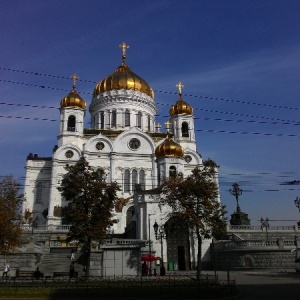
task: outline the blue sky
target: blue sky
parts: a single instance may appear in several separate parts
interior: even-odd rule
[[[299,195],[300,185],[282,185],[282,183],[300,179],[299,163],[300,129],[299,115],[300,75],[300,1],[243,1],[189,1],[166,0],[157,1],[137,0],[126,1],[30,0],[26,1],[0,0],[0,7],[0,103],[0,130],[1,145],[0,176],[12,174],[24,184],[24,168],[28,152],[36,153],[40,156],[51,156],[59,128],[59,101],[70,91],[72,83],[69,77],[75,73],[79,75],[78,90],[82,97],[90,104],[92,91],[96,83],[116,69],[121,61],[121,52],[117,45],[124,41],[130,45],[127,54],[127,62],[131,69],[149,83],[154,90],[158,111],[157,121],[163,124],[167,119],[169,107],[178,99],[176,85],[180,80],[184,85],[183,98],[194,107],[198,151],[204,159],[213,158],[220,166],[220,185],[222,202],[227,206],[229,218],[235,207],[235,199],[228,191],[236,181],[244,191],[239,201],[242,211],[248,213],[253,224],[259,224],[258,219],[267,217],[272,220],[299,220],[300,215],[293,201]],[[289,225],[296,222],[271,221],[270,225],[284,224]],[[90,126],[90,119],[87,111],[86,127]]]

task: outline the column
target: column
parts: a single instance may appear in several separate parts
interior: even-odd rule
[[[116,154],[117,153],[114,152],[110,153],[110,180],[111,182],[115,181],[115,164]]]

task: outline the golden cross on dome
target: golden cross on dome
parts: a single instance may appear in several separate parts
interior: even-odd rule
[[[129,47],[129,45],[128,45],[124,42],[122,42],[119,46],[122,50],[122,58],[125,59],[126,57],[126,51]]]
[[[71,77],[71,78],[73,81],[73,91],[75,91],[76,87],[76,81],[80,78],[75,74],[74,73]]]
[[[162,127],[160,123],[157,123],[156,128],[158,133],[159,132],[160,132],[161,127]]]
[[[172,123],[168,120],[168,121],[165,122],[166,128],[168,132],[170,128]]]
[[[180,82],[175,86],[177,87],[179,91],[179,95],[182,95],[182,88],[185,86]]]

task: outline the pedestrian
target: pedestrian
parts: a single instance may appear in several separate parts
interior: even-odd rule
[[[10,270],[9,264],[6,262],[5,261],[4,265],[2,279],[3,279],[5,275],[6,277],[7,278],[9,270]]]
[[[145,261],[144,261],[142,265],[142,276],[147,276],[148,274],[148,266]]]
[[[39,267],[37,267],[35,272],[34,273],[34,277],[35,279],[39,279],[43,277],[43,273],[41,271],[40,273]]]
[[[71,261],[74,260],[75,260],[75,251],[73,248],[71,251]]]
[[[74,278],[75,272],[75,267],[74,266],[75,262],[71,262],[69,272],[69,276],[70,280],[72,278]]]

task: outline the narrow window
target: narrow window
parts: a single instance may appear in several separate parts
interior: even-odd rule
[[[134,206],[132,206],[128,208],[126,216],[126,226],[128,226],[132,221],[132,217],[133,217],[135,213]]]
[[[187,122],[183,122],[182,125],[181,129],[182,133],[182,137],[189,137],[189,131],[188,124]]]
[[[43,184],[42,182],[38,182],[36,186],[35,202],[37,204],[42,204],[43,190]]]
[[[111,121],[112,127],[117,127],[117,114],[116,110],[113,110],[112,112]]]
[[[151,129],[151,119],[149,115],[148,117],[148,130],[150,133]]]
[[[142,190],[145,190],[145,172],[144,170],[140,170],[139,177],[139,183]]]
[[[124,175],[124,192],[125,192],[129,193],[130,191],[130,172],[129,170],[125,170]]]
[[[102,110],[100,117],[100,123],[101,129],[104,129],[104,113]]]
[[[142,124],[142,113],[139,111],[137,115],[137,127],[140,128],[141,128]]]
[[[75,132],[76,121],[76,117],[72,115],[70,116],[69,116],[67,125],[67,129],[68,131],[72,131]]]
[[[128,126],[130,126],[130,111],[127,109],[125,112],[125,124],[126,128]]]
[[[134,186],[138,183],[137,180],[137,172],[138,171],[134,170],[132,172],[132,191],[136,191],[135,190],[136,187]]]
[[[169,177],[175,177],[176,175],[176,167],[174,166],[170,166],[169,171]]]

